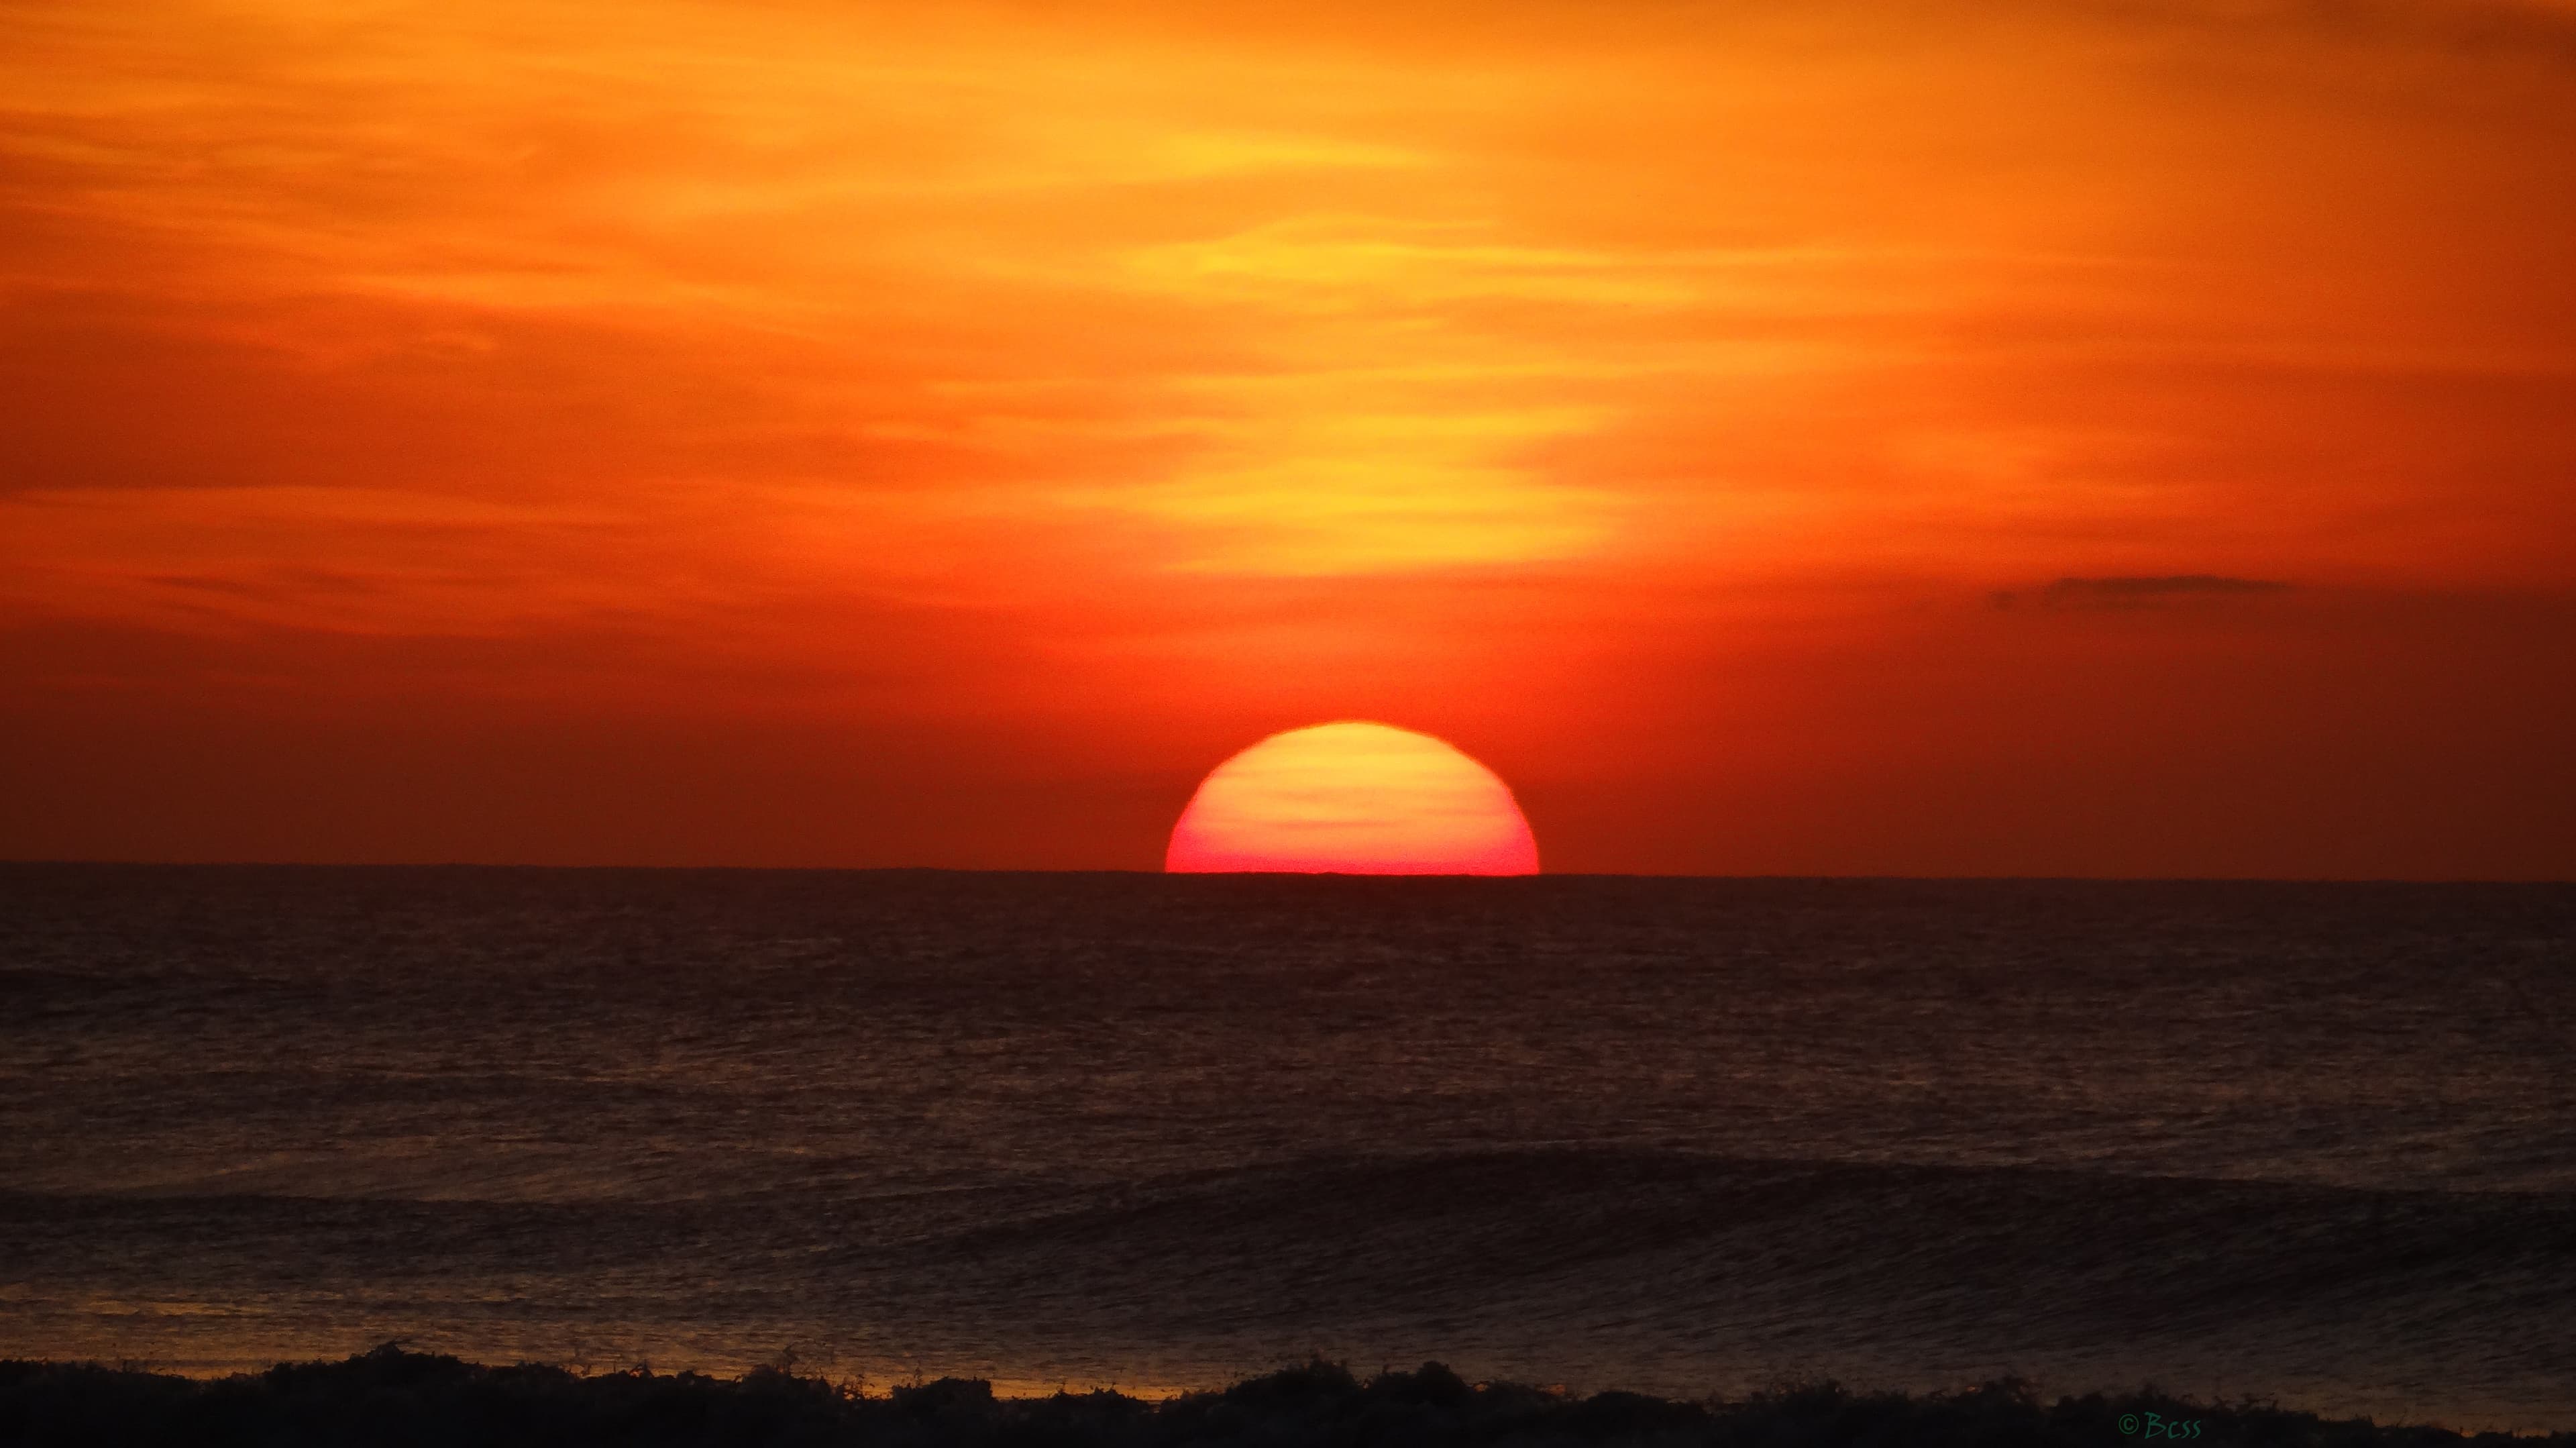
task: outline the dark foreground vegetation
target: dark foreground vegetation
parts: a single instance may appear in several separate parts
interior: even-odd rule
[[[589,1376],[549,1366],[486,1367],[388,1346],[341,1362],[281,1365],[264,1373],[207,1381],[88,1364],[0,1361],[0,1445],[240,1445],[245,1448],[365,1445],[369,1448],[579,1448],[583,1445],[723,1445],[728,1448],[876,1445],[897,1448],[1181,1448],[1190,1445],[1464,1448],[1468,1445],[1710,1445],[1821,1448],[1831,1445],[2062,1445],[2097,1448],[2175,1440],[2210,1445],[2334,1445],[2539,1444],[2576,1448],[2576,1432],[2518,1437],[2337,1421],[2255,1404],[2201,1405],[2151,1392],[2040,1401],[2025,1383],[1999,1382],[1965,1392],[1918,1397],[1851,1393],[1829,1384],[1782,1389],[1740,1401],[1675,1402],[1611,1391],[1580,1399],[1525,1386],[1468,1384],[1437,1363],[1360,1381],[1339,1365],[1313,1363],[1210,1392],[1154,1403],[1107,1392],[996,1400],[983,1381],[944,1379],[871,1396],[853,1387],[764,1368],[737,1380],[637,1371]]]

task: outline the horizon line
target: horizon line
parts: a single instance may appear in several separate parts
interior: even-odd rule
[[[1512,875],[1299,871],[1218,871],[1176,872],[1154,868],[1082,867],[991,867],[928,865],[840,865],[565,863],[467,861],[377,861],[78,859],[0,857],[0,869],[399,871],[603,873],[615,872],[656,873],[1129,876],[1158,878],[1482,881],[1497,885],[1538,880],[1654,880],[1759,883],[2384,885],[2471,885],[2576,886],[2576,878],[2552,876],[2119,875],[2106,874],[1696,873],[1683,872],[1549,871]]]

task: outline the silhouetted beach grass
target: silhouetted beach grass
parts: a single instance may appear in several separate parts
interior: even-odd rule
[[[2576,1432],[2521,1436],[2331,1420],[2258,1403],[2203,1404],[2151,1391],[2042,1400],[2027,1383],[2005,1380],[1950,1394],[1853,1393],[1831,1383],[1787,1387],[1732,1401],[1679,1402],[1614,1391],[1581,1397],[1515,1384],[1470,1384],[1437,1363],[1360,1380],[1340,1365],[1315,1361],[1213,1391],[1150,1402],[1108,1391],[997,1399],[982,1380],[943,1379],[869,1394],[856,1386],[764,1368],[737,1379],[635,1371],[588,1375],[549,1365],[484,1366],[389,1346],[341,1361],[280,1365],[263,1373],[206,1381],[125,1368],[17,1360],[0,1362],[0,1444],[25,1445],[161,1444],[264,1448],[346,1445],[391,1448],[623,1445],[812,1448],[1173,1448],[1202,1445],[1464,1448],[1468,1445],[1621,1445],[1825,1448],[1829,1445],[2027,1445],[2031,1448],[2100,1448],[2178,1438],[2211,1445],[2297,1445],[2302,1448],[2479,1443],[2576,1447]]]

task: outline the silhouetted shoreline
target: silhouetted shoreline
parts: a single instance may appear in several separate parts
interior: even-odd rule
[[[765,1367],[735,1379],[643,1370],[587,1375],[552,1365],[487,1366],[388,1346],[341,1361],[281,1364],[262,1373],[207,1380],[88,1363],[0,1360],[0,1444],[25,1445],[148,1443],[302,1448],[306,1445],[686,1445],[935,1448],[1056,1444],[1103,1448],[1179,1448],[1183,1445],[1528,1445],[1926,1445],[2006,1444],[2071,1448],[2167,1440],[2328,1448],[2462,1443],[2576,1445],[2576,1431],[2516,1435],[2326,1419],[2257,1402],[2203,1403],[2154,1391],[2043,1400],[2029,1384],[2008,1379],[1949,1394],[1856,1393],[1828,1383],[1782,1387],[1739,1400],[1674,1401],[1609,1390],[1584,1397],[1519,1384],[1469,1384],[1436,1362],[1360,1380],[1341,1365],[1313,1361],[1220,1389],[1151,1402],[1108,1391],[997,1399],[983,1380],[943,1379],[876,1391]]]

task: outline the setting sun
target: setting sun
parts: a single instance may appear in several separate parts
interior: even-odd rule
[[[1488,768],[1438,738],[1377,723],[1346,720],[1276,734],[1227,759],[1205,778],[1172,832],[1165,868],[1172,872],[1276,871],[1313,873],[1522,875],[1538,872],[1536,842],[1508,786]]]

